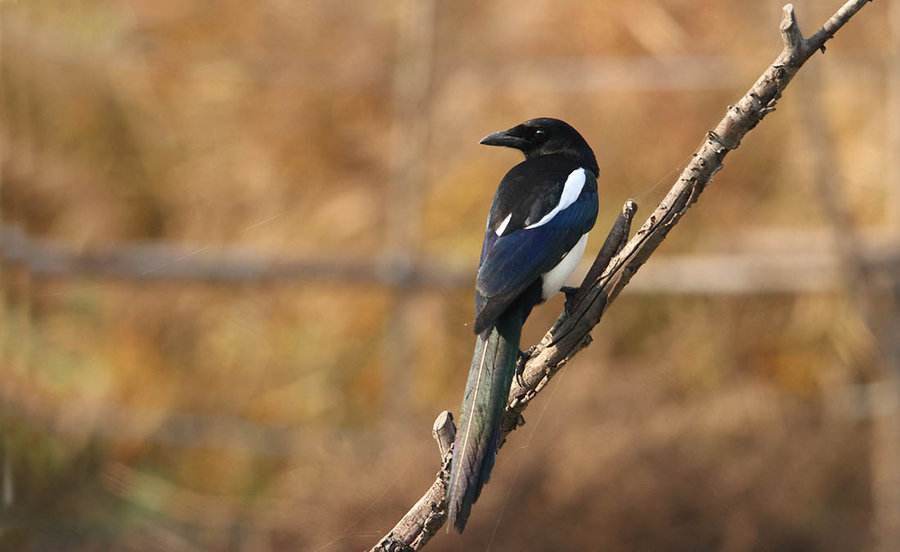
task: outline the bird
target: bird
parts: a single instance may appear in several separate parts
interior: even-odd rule
[[[480,144],[518,149],[526,159],[510,169],[500,182],[488,215],[476,281],[474,329],[476,342],[463,400],[448,482],[448,518],[457,531],[463,532],[471,511],[491,473],[499,444],[501,419],[521,352],[519,346],[522,327],[534,307],[558,293],[584,254],[589,231],[593,228],[599,208],[597,181],[599,170],[593,150],[575,128],[560,119],[543,117],[528,120],[511,128],[484,136]]]

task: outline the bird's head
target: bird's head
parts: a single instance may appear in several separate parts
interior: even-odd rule
[[[589,161],[596,165],[593,153],[590,147],[577,130],[567,123],[561,120],[552,118],[537,118],[526,121],[507,130],[496,132],[484,137],[480,142],[484,145],[509,147],[522,151],[526,158],[538,157],[543,155],[558,154],[568,155]]]

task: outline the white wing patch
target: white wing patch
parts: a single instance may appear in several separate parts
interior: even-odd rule
[[[549,222],[560,212],[568,207],[576,201],[580,195],[586,180],[585,169],[579,168],[570,173],[564,185],[563,191],[560,197],[559,204],[557,205],[537,222],[525,227],[526,230],[539,227]]]
[[[511,220],[512,213],[510,213],[501,223],[498,227],[495,232],[498,237],[503,235],[503,233]]]

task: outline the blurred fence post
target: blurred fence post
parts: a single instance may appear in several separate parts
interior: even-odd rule
[[[878,447],[873,452],[873,490],[875,525],[876,549],[881,552],[895,551],[900,541],[900,406],[900,316],[900,274],[895,270],[883,276],[883,293],[889,300],[880,302],[882,313],[882,326],[878,335],[885,366],[883,371],[884,385],[894,407],[887,412],[877,412],[873,419],[873,438]],[[886,107],[887,134],[885,152],[886,163],[887,219],[895,243],[900,243],[900,0],[893,0],[888,4],[889,36],[890,43],[888,55]]]
[[[828,113],[822,102],[822,91],[825,87],[820,66],[812,66],[806,74],[807,87],[805,100],[800,107],[801,128],[810,151],[811,172],[814,192],[820,204],[823,218],[831,232],[831,239],[843,286],[849,299],[873,337],[872,348],[879,379],[878,393],[870,393],[867,403],[868,407],[867,418],[870,422],[871,486],[873,514],[872,526],[877,550],[886,552],[895,550],[900,540],[900,411],[897,407],[900,402],[900,333],[897,321],[900,316],[898,297],[900,290],[900,275],[873,264],[866,259],[862,241],[843,190],[843,174],[834,145],[836,141],[829,127]],[[887,118],[888,127],[897,127],[898,121]],[[889,216],[896,206],[889,204],[885,208]],[[895,165],[897,161],[888,154],[887,164]],[[896,0],[891,4],[895,12],[900,1]],[[886,179],[894,173],[886,170]]]
[[[0,381],[0,440],[0,470],[0,510],[11,507],[14,497],[14,491],[12,473],[12,460],[9,450],[11,443],[7,418],[8,402],[6,396],[8,385],[5,381]],[[7,106],[7,73],[5,63],[6,49],[5,16],[7,9],[7,3],[0,3],[0,117],[5,121],[9,121],[10,111]],[[8,315],[6,307],[6,275],[2,254],[0,254],[0,369],[4,373],[9,370],[7,353],[7,325]],[[9,146],[4,138],[0,136],[0,225],[4,223],[3,202],[3,189],[5,181]]]
[[[410,0],[400,5],[398,17],[398,48],[394,71],[392,107],[394,121],[390,137],[391,164],[387,214],[387,243],[393,305],[389,315],[383,360],[384,369],[383,396],[386,413],[392,421],[401,419],[410,407],[410,381],[415,381],[415,375],[409,372],[417,368],[414,360],[416,349],[414,325],[415,296],[410,284],[421,244],[422,200],[425,186],[430,132],[430,109],[436,6],[435,0]]]
[[[887,211],[887,225],[892,232],[895,239],[900,243],[900,0],[892,0],[888,5],[889,30],[888,35],[890,43],[887,55],[886,80],[886,118],[887,122],[885,148],[885,172],[887,195],[889,203]]]
[[[27,234],[20,225],[17,197],[0,196],[0,210],[4,210],[0,222],[7,222],[13,230],[12,247],[0,256],[0,276],[2,276],[3,322],[4,327],[0,342],[3,367],[11,377],[4,378],[0,403],[0,423],[4,423],[3,434],[3,459],[0,498],[4,507],[11,507],[15,499],[28,484],[29,475],[17,470],[16,458],[24,451],[16,451],[16,433],[7,425],[13,408],[21,408],[22,402],[17,388],[10,381],[29,381],[32,316],[32,289],[31,274],[23,246]],[[38,181],[40,172],[39,157],[43,143],[38,122],[38,101],[31,67],[17,56],[7,56],[8,40],[7,15],[14,9],[21,15],[20,19],[30,25],[37,25],[39,7],[27,2],[14,5],[0,4],[2,11],[2,55],[0,59],[0,85],[4,117],[9,129],[3,145],[3,157],[4,169],[0,177],[6,185],[11,178],[29,185]]]

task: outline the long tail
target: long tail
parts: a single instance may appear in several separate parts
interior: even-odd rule
[[[499,426],[514,374],[518,356],[521,331],[528,309],[512,308],[499,319],[494,327],[488,332],[478,335],[461,410],[451,469],[449,489],[449,519],[459,532],[463,531],[473,505],[490,476],[499,442]]]

